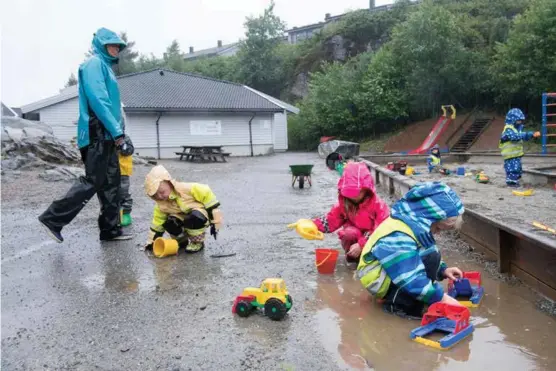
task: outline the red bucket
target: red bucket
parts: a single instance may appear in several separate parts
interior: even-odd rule
[[[315,258],[316,262],[315,262],[317,269],[320,274],[332,274],[334,273],[337,260],[338,259],[339,251],[334,249],[315,249]]]

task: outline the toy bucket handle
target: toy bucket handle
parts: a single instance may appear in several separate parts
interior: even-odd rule
[[[331,257],[333,253],[331,252],[329,252],[328,256],[319,263],[315,263],[316,267],[320,267],[322,265]]]

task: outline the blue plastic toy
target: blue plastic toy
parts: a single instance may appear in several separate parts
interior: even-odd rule
[[[480,272],[464,272],[462,278],[457,281],[450,281],[448,288],[448,295],[456,299],[463,305],[470,308],[478,307],[484,295],[484,289],[481,285],[481,277]]]
[[[469,323],[470,312],[468,308],[441,303],[434,303],[428,309],[421,321],[421,326],[411,331],[410,338],[419,343],[441,350],[447,349],[452,347],[471,334],[474,330],[473,325]],[[444,337],[437,341],[425,338],[426,336],[434,332],[441,332],[446,334]]]

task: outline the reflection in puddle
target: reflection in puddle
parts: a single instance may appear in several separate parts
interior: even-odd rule
[[[472,321],[475,327],[473,335],[449,350],[439,351],[411,341],[409,335],[411,330],[419,326],[419,322],[402,319],[383,312],[353,277],[353,273],[340,266],[335,276],[318,276],[315,284],[316,298],[306,309],[314,312],[322,345],[332,354],[336,354],[338,367],[355,369],[398,370],[440,370],[497,369],[514,370],[553,369],[556,365],[556,358],[553,352],[553,345],[556,341],[556,328],[550,318],[539,312],[530,303],[516,295],[517,288],[509,288],[503,284],[486,279],[484,285],[490,294],[479,308],[472,310]],[[501,303],[499,297],[512,298]]]

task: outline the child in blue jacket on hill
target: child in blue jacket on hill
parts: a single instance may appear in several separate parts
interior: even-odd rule
[[[499,148],[504,159],[504,167],[506,175],[506,184],[510,187],[519,187],[519,179],[522,177],[522,167],[521,158],[524,155],[523,142],[540,136],[540,132],[523,132],[523,124],[526,117],[520,109],[514,108],[508,111],[505,121],[505,126],[503,130],[499,144]]]

